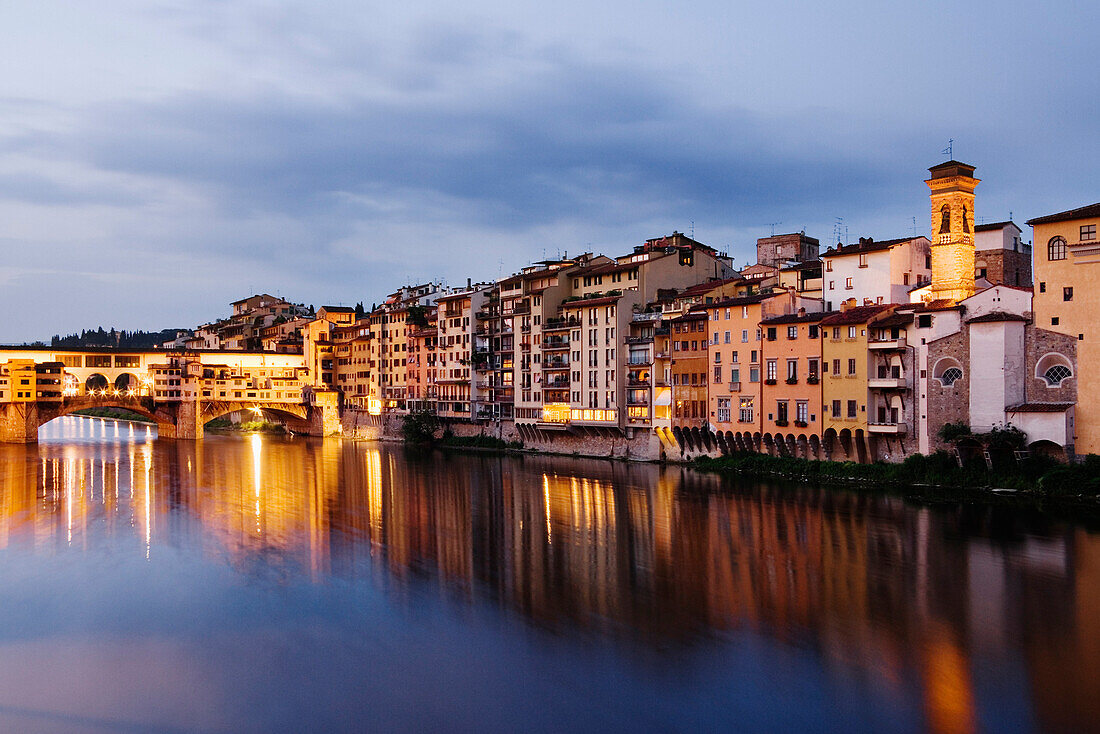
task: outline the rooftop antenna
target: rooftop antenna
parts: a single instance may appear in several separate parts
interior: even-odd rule
[[[951,160],[953,156],[953,139],[949,139],[948,145],[941,153],[946,156]]]
[[[778,222],[769,223],[771,228],[771,236],[774,236],[775,228],[777,225],[782,224],[782,221],[776,221]]]
[[[835,221],[833,231],[833,239],[839,243],[847,245],[848,233],[848,228],[844,221],[843,217],[835,217]]]
[[[912,218],[912,234],[915,239],[917,236],[917,223],[916,218],[914,215]]]
[[[690,220],[690,238],[693,239],[695,238],[694,225],[694,220]]]

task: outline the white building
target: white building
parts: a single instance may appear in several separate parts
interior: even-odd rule
[[[877,241],[862,237],[856,245],[836,245],[822,254],[823,268],[823,291],[826,310],[839,309],[842,302],[857,297],[857,305],[910,302],[909,291],[931,281],[930,243],[927,237],[920,237]]]

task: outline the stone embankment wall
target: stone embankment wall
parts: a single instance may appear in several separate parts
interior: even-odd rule
[[[575,433],[564,431],[544,431],[510,422],[490,421],[477,424],[455,422],[448,424],[450,431],[457,437],[485,436],[508,442],[521,442],[526,449],[547,453],[643,461],[678,460],[682,458],[678,449],[665,453],[658,437],[650,432],[639,432],[630,439],[616,432],[594,430]],[[340,420],[343,437],[364,440],[400,441],[403,416],[397,415],[372,416],[364,411],[344,410]]]

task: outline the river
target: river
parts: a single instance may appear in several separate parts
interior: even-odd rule
[[[401,446],[334,440],[210,434],[201,442],[155,441],[155,428],[72,416],[43,426],[39,446],[0,446],[0,730],[21,732],[586,731],[1083,731],[1100,726],[1100,535],[1041,514],[978,504],[921,506],[887,494],[731,481],[681,468],[550,457],[405,451]]]

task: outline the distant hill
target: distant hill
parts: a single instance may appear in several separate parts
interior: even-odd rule
[[[164,342],[175,338],[182,329],[167,329],[155,332],[117,330],[113,328],[106,330],[100,327],[95,330],[83,330],[78,334],[74,333],[66,336],[54,335],[50,343],[50,347],[65,349],[76,349],[90,347],[111,347],[125,349],[148,349],[157,347]]]

